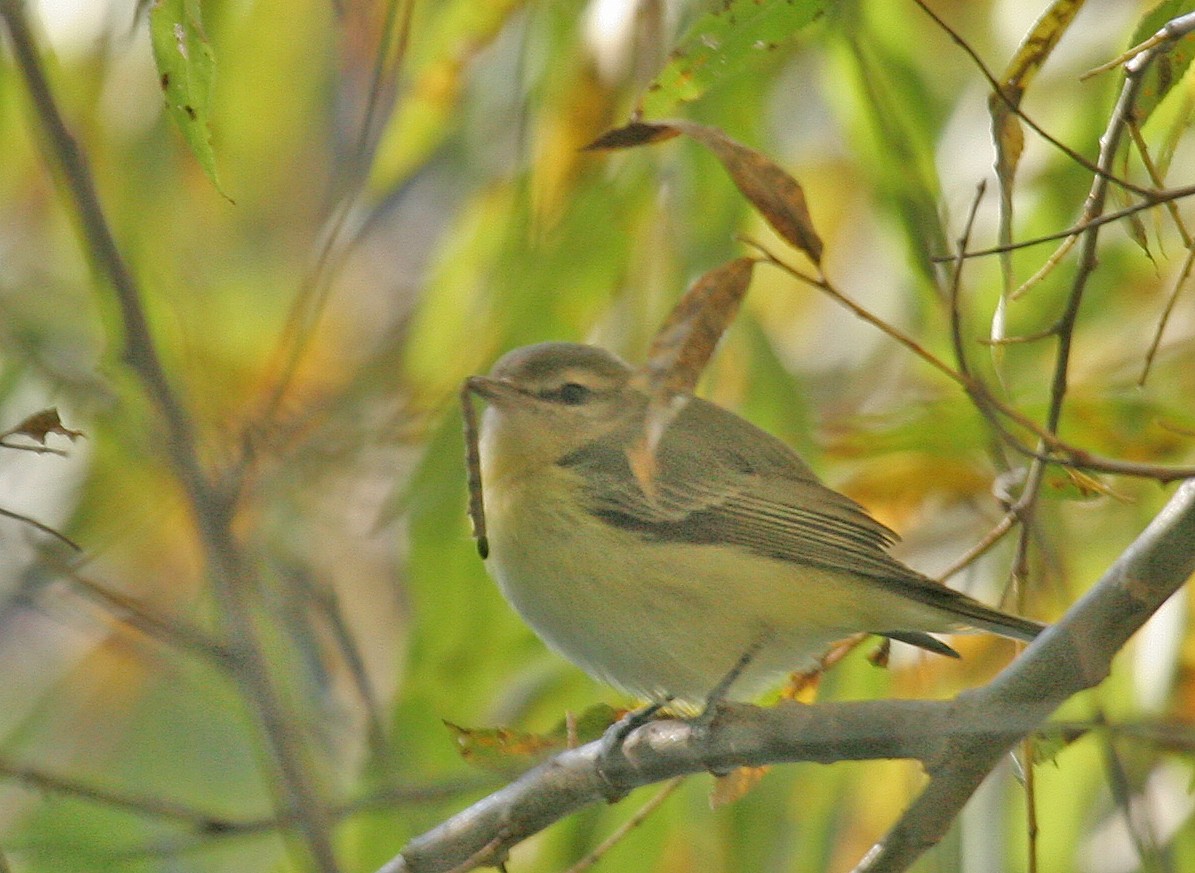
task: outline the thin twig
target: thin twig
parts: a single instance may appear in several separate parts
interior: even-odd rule
[[[322,240],[314,264],[300,285],[272,355],[277,363],[277,375],[267,392],[255,428],[274,418],[296,374],[330,296],[336,275],[351,253],[351,240],[346,240],[349,219],[353,214],[368,176],[377,142],[376,128],[381,117],[382,99],[388,83],[393,81],[408,49],[415,0],[388,0],[386,15],[376,56],[365,109],[348,172],[336,197],[336,203],[322,233]],[[399,8],[401,2],[404,6],[400,17]]]
[[[1077,234],[1070,234],[1064,238],[1062,243],[1056,249],[1043,263],[1041,267],[1036,271],[1011,293],[1010,300],[1017,301],[1026,295],[1032,288],[1038,284],[1058,266],[1074,246],[1078,238]]]
[[[960,572],[990,550],[1013,529],[1018,518],[1014,512],[1008,510],[992,529],[978,542],[972,546],[949,566],[938,574],[937,578],[943,582]]]
[[[1187,252],[1180,270],[1174,281],[1174,285],[1161,315],[1145,357],[1137,384],[1142,387],[1147,380],[1173,310],[1183,288],[1189,279],[1195,264],[1195,247],[1188,244]]]
[[[4,508],[0,508],[0,516],[4,516],[28,525],[59,540],[77,552],[83,552],[82,547],[66,535],[49,526],[30,517]]]
[[[144,387],[166,429],[166,449],[190,503],[221,612],[242,667],[238,679],[269,740],[282,783],[282,807],[296,807],[303,815],[301,830],[313,858],[324,873],[334,873],[339,869],[333,851],[327,814],[306,766],[296,719],[286,712],[265,660],[265,654],[251,616],[248,599],[250,575],[231,529],[232,507],[229,497],[206,473],[200,460],[193,423],[166,376],[145,314],[141,292],[116,243],[100,203],[86,159],[67,128],[51,92],[21,0],[0,0],[0,15],[9,33],[17,67],[32,99],[46,144],[47,160],[62,182],[70,207],[74,210],[86,249],[113,290],[120,308],[125,360]]]
[[[1163,482],[1195,477],[1195,467],[1172,467],[1106,458],[1067,444],[1044,426],[1034,421],[1018,410],[1003,403],[993,396],[981,382],[956,370],[927,350],[907,334],[877,316],[840,291],[824,276],[812,276],[786,263],[759,243],[740,236],[741,241],[759,251],[763,262],[771,264],[799,280],[821,290],[862,319],[875,327],[908,349],[970,393],[978,394],[991,409],[1034,434],[1048,449],[1034,449],[1017,440],[1006,429],[1002,429],[1011,446],[1027,457],[1049,463],[1106,473],[1156,479]]]
[[[960,255],[956,260],[951,275],[947,298],[949,305],[952,344],[954,348],[958,371],[965,376],[971,375],[963,339],[960,293],[963,271],[966,261],[961,255],[967,248],[978,210],[986,190],[986,181],[981,181],[978,185],[962,232],[957,242],[957,248]]]
[[[912,0],[916,5],[954,42],[964,51],[987,81],[993,92],[1008,106],[1009,110],[1013,113],[1037,134],[1072,160],[1098,176],[1115,183],[1125,189],[1142,196],[1149,197],[1155,193],[1117,177],[1106,167],[1095,164],[1047,132],[1021,110],[1017,102],[1010,98],[997,78],[986,65],[972,46],[955,30],[925,4],[924,0]]]
[[[1188,13],[1171,20],[1153,35],[1109,61],[1079,75],[1079,81],[1083,81],[1128,62],[1147,51],[1153,50],[1163,43],[1178,40],[1195,30],[1195,13]]]
[[[1003,337],[999,340],[994,340],[988,337],[976,337],[975,341],[981,344],[1005,346],[1038,342],[1044,339],[1052,338],[1055,334],[1054,326],[1051,326],[1034,332]]]
[[[1195,184],[1153,192],[1142,202],[1130,205],[1111,212],[1106,212],[1087,221],[1082,220],[1066,229],[1037,237],[1021,240],[1008,246],[995,246],[966,252],[964,257],[969,258],[993,256],[1009,250],[1014,251],[1061,240],[1077,235],[1088,229],[1116,222],[1130,215],[1180,199],[1195,195]],[[959,256],[956,254],[945,254],[932,257],[934,263],[951,263]]]
[[[114,620],[168,646],[171,650],[189,652],[226,669],[236,669],[236,660],[232,651],[222,642],[200,628],[178,619],[157,614],[138,603],[132,598],[112,591],[108,587],[69,568],[63,568],[62,572],[81,594],[109,613]]]
[[[1141,374],[1138,380],[1138,385],[1143,387],[1147,380],[1173,310],[1183,288],[1189,278],[1195,262],[1195,246],[1174,201],[1168,201],[1166,205],[1186,250],[1187,254],[1159,320],[1155,332],[1145,356]],[[1160,185],[1162,181],[1160,172],[1152,160],[1146,143],[1137,124],[1130,121],[1127,127],[1136,145],[1143,165],[1155,185]]]
[[[59,793],[100,803],[108,807],[122,809],[145,816],[176,821],[200,830],[218,831],[228,824],[227,820],[222,816],[200,810],[168,799],[146,795],[129,793],[115,789],[100,787],[75,779],[51,774],[37,768],[22,765],[0,758],[0,777],[18,781],[39,791]]]
[[[673,794],[686,780],[686,776],[677,776],[670,781],[627,820],[589,853],[567,869],[562,873],[583,873],[591,868],[641,824]]]
[[[39,443],[35,444],[13,443],[4,438],[0,437],[0,448],[31,452],[37,454],[51,454],[63,457],[68,457],[68,452],[64,450]]]

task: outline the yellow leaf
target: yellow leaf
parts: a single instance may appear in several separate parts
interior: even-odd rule
[[[712,809],[717,809],[735,802],[742,798],[759,783],[770,768],[766,766],[759,767],[744,767],[738,768],[728,774],[716,777],[710,796],[710,804]]]

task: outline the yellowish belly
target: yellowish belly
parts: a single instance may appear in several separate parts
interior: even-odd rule
[[[647,540],[591,516],[569,499],[549,499],[545,494],[569,494],[576,484],[569,471],[553,470],[555,482],[522,482],[518,488],[491,486],[485,491],[491,550],[488,566],[507,599],[547,644],[594,676],[642,698],[700,703],[749,650],[758,649],[749,666],[729,691],[732,698],[750,698],[777,684],[788,671],[809,668],[831,643],[860,630],[926,629],[926,616],[898,615],[913,606],[901,598],[881,595],[837,574],[757,556],[739,549]]]

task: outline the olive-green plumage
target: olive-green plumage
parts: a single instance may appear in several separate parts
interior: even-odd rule
[[[730,690],[731,697],[751,697],[793,670],[807,668],[832,642],[859,631],[886,635],[945,655],[954,651],[927,633],[975,628],[1023,640],[1033,639],[1042,625],[993,609],[921,575],[887,554],[895,535],[848,497],[825,487],[787,445],[727,410],[687,394],[656,444],[648,488],[634,472],[630,452],[642,442],[649,397],[633,385],[629,366],[598,347],[549,342],[515,350],[496,363],[489,378],[473,377],[468,386],[489,402],[481,424],[481,468],[490,545],[489,566],[506,597],[546,642],[594,676],[642,697],[696,703],[704,699],[749,651],[753,656]]]

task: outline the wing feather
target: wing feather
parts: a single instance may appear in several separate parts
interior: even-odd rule
[[[721,408],[693,397],[664,436],[658,449],[654,492],[650,497],[639,487],[622,446],[633,444],[637,435],[632,432],[590,443],[559,460],[560,465],[574,469],[584,477],[583,491],[589,512],[650,539],[710,544],[726,542],[774,559],[885,579],[922,580],[921,576],[889,556],[885,549],[898,537],[849,498],[822,485],[795,453],[780,441]],[[704,440],[684,440],[683,433],[707,433]],[[698,418],[686,428],[685,416]]]
[[[720,407],[691,396],[660,442],[652,496],[643,493],[622,447],[636,444],[643,432],[643,417],[630,414],[625,429],[570,453],[556,462],[581,474],[583,499],[590,513],[651,540],[733,545],[776,560],[847,573],[954,616],[960,626],[968,625],[1029,641],[1043,628],[1038,623],[1000,612],[922,575],[893,558],[886,549],[899,537],[849,498],[823,485],[798,456],[784,443]],[[934,640],[919,637],[917,644],[933,649]],[[900,639],[898,628],[878,631]],[[691,433],[704,434],[701,440],[685,439]]]

